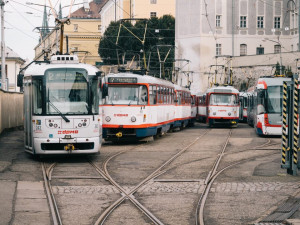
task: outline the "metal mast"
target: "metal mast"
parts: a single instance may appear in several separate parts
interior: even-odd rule
[[[5,47],[4,24],[4,6],[5,4],[3,0],[0,0],[1,12],[1,70],[2,84],[2,88],[3,90],[7,90],[6,83],[6,78],[5,61]]]

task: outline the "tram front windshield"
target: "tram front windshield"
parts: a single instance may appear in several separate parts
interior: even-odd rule
[[[210,105],[235,105],[237,101],[237,99],[236,95],[230,94],[211,94],[210,97]]]
[[[267,102],[266,113],[281,113],[282,111],[282,106],[283,90],[282,86],[269,86],[267,89]]]
[[[53,69],[46,71],[46,72],[44,77],[38,77],[33,80],[33,92],[34,90],[33,99],[33,112],[37,115],[47,115],[68,114],[72,115],[93,114],[98,114],[99,104],[98,88],[99,80],[95,75],[89,79],[85,70],[79,69],[69,69],[63,68],[61,69]],[[45,98],[45,102],[41,100]]]
[[[148,94],[147,87],[144,85],[109,85],[108,88],[108,97],[106,100],[106,104],[119,105],[125,105],[123,104],[130,105],[146,105],[148,102]]]

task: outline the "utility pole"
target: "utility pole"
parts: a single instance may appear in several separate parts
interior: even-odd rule
[[[300,28],[300,3],[298,0],[298,51],[300,51],[300,32],[299,34]]]
[[[234,9],[235,0],[232,0],[232,56],[234,56],[234,36],[235,28],[234,30],[235,26],[235,7]]]
[[[116,17],[117,19],[116,10],[116,3],[117,5],[116,1],[117,0],[113,1],[115,2],[115,22],[117,21]]]
[[[2,83],[1,87],[3,90],[7,90],[6,83],[6,79],[5,62],[5,48],[4,31],[4,6],[5,4],[3,0],[0,0],[1,12],[1,71]]]

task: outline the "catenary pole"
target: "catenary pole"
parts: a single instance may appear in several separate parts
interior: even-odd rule
[[[4,6],[5,4],[3,0],[0,0],[1,12],[1,72],[2,82],[2,86],[1,86],[3,90],[7,90],[6,83],[5,84],[6,80],[5,61],[5,51],[4,28]]]

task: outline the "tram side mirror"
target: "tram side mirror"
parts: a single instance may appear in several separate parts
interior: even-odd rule
[[[97,77],[101,77],[102,73],[102,71],[97,71],[96,74]]]
[[[108,85],[107,84],[103,84],[102,93],[102,98],[106,98],[104,97],[108,96]]]
[[[23,82],[24,74],[18,74],[17,79],[17,86],[19,87],[23,87]]]

